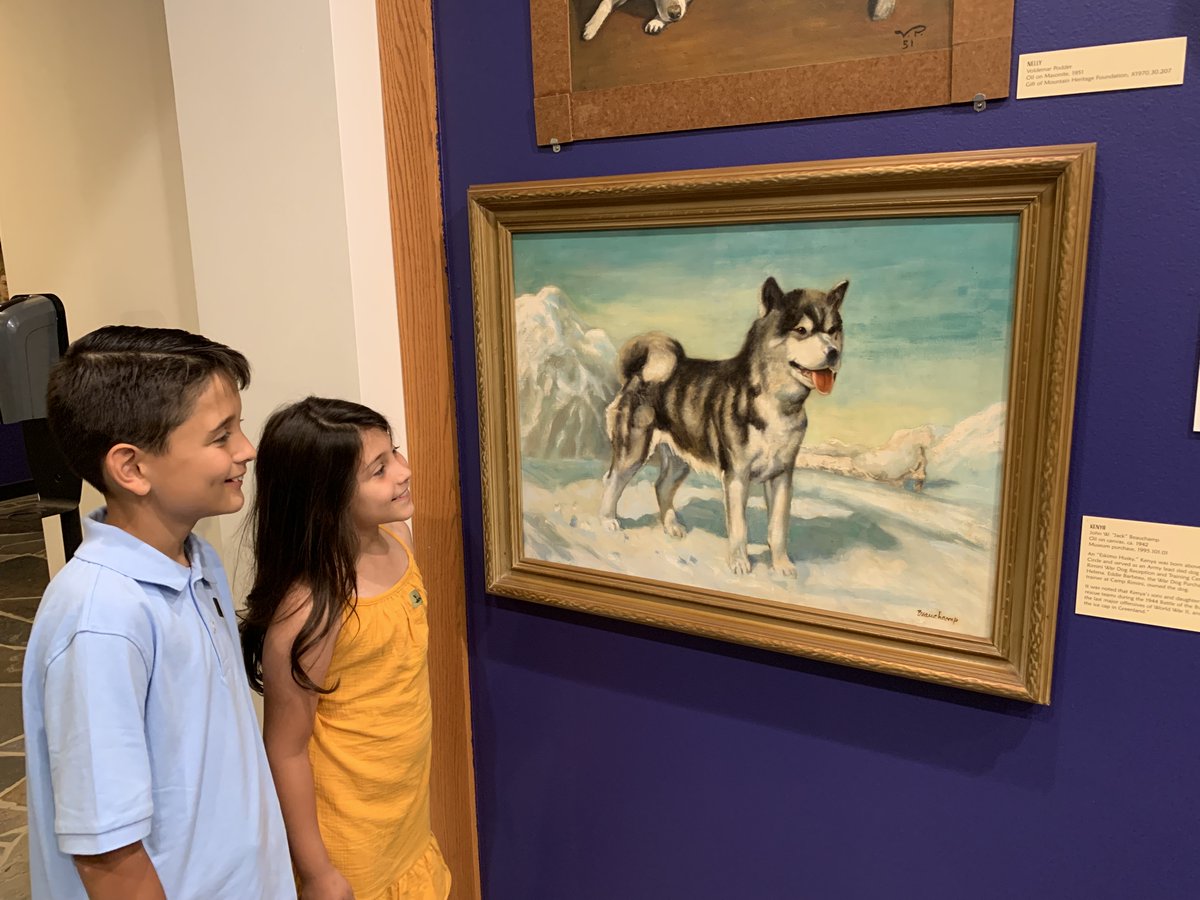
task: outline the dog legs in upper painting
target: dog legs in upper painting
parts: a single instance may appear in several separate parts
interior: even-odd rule
[[[666,26],[683,18],[690,4],[690,0],[654,0],[656,15],[644,24],[643,29],[647,34],[656,34],[662,31]],[[624,4],[627,0],[600,0],[595,12],[585,25],[582,35],[582,40],[592,40],[613,11]],[[874,21],[881,21],[890,17],[894,11],[897,0],[868,0],[868,15]]]
[[[896,0],[869,0],[869,14],[871,19],[875,21],[884,20],[891,16],[895,8]]]
[[[645,23],[644,31],[649,34],[658,34],[669,24],[681,20],[687,10],[690,0],[655,0],[656,16]],[[598,7],[586,24],[582,36],[583,40],[592,40],[614,9],[624,4],[625,0],[600,0]],[[882,2],[894,2],[894,0],[882,0]]]
[[[826,395],[832,390],[841,363],[842,337],[841,306],[848,283],[843,281],[828,292],[805,289],[784,293],[772,277],[763,284],[758,318],[751,327],[737,357],[718,361],[688,358],[680,342],[660,331],[634,337],[622,348],[618,365],[622,386],[606,411],[613,458],[604,479],[600,513],[607,529],[620,529],[617,506],[622,493],[654,451],[659,471],[655,484],[661,527],[674,538],[686,534],[674,506],[677,490],[694,466],[719,475],[723,486],[730,569],[739,574],[750,572],[746,508],[754,484],[763,484],[768,518],[767,537],[772,569],[783,574],[796,573],[787,551],[795,460],[807,428],[806,401],[813,390]]]
[[[616,6],[621,5],[625,0],[601,0],[596,10],[585,26],[582,36],[583,40],[591,40],[598,32],[600,28]]]

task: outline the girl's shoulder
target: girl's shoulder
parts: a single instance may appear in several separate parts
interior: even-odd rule
[[[280,601],[268,626],[268,632],[283,632],[294,636],[301,628],[309,616],[313,603],[313,594],[311,588],[304,584],[296,584],[286,592]]]
[[[303,616],[311,606],[313,598],[311,589],[307,585],[298,583],[288,589],[279,602],[272,619],[272,624],[276,624],[292,618],[298,614]]]
[[[288,591],[280,602],[267,628],[266,643],[290,648],[305,626],[314,615],[314,596],[310,586],[298,583]],[[318,607],[315,624],[319,630],[316,645],[332,644],[337,638],[343,624],[341,615],[323,605]]]

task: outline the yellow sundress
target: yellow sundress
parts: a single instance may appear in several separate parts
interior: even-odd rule
[[[425,588],[413,555],[404,542],[385,529],[385,533],[402,545],[408,556],[408,567],[400,580],[382,595],[358,598],[355,613],[348,616],[336,640],[325,686],[337,687],[319,698],[309,752],[314,778],[318,824],[331,861],[353,887],[356,900],[447,900],[451,877],[430,826],[431,707],[427,661],[428,637]]]

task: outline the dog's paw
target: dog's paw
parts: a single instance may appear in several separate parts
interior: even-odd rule
[[[666,534],[672,538],[683,538],[686,534],[686,528],[679,522],[674,510],[669,510],[667,514],[663,519],[663,529]]]
[[[742,575],[749,574],[751,570],[751,564],[745,552],[731,554],[729,560],[729,566],[733,574]]]
[[[644,31],[648,34],[658,34],[666,27],[666,23],[657,17],[647,22],[644,27]]]
[[[881,21],[890,17],[894,10],[895,4],[895,0],[873,0],[870,9],[870,18],[875,21]]]
[[[621,527],[618,519],[614,517],[604,517],[602,520],[604,530],[614,532],[620,531]]]
[[[785,560],[773,562],[771,568],[772,573],[786,577],[793,577],[797,575],[797,570],[795,566],[790,560],[785,558]]]
[[[593,39],[598,32],[599,28],[597,24],[588,23],[582,33],[582,39],[586,41]]]

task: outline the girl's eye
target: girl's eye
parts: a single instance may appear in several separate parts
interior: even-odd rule
[[[219,444],[224,444],[229,440],[231,436],[231,432],[226,432],[215,439],[214,443]]]
[[[380,468],[376,470],[373,474],[374,477],[379,477],[383,475],[385,471],[385,467],[381,466]]]

